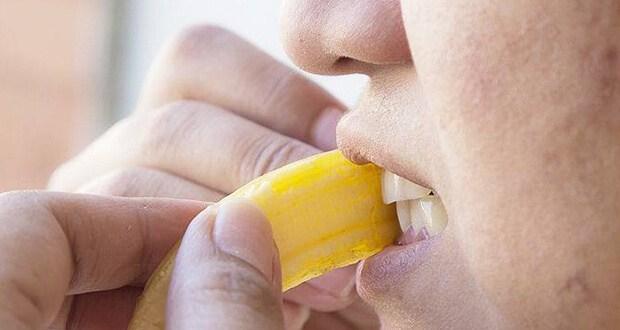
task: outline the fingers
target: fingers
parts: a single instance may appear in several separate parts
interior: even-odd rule
[[[11,299],[0,299],[0,324],[9,328],[43,328],[50,325],[59,310],[66,295],[90,291],[114,289],[131,283],[143,282],[156,266],[166,252],[180,236],[189,220],[204,207],[203,203],[182,201],[112,198],[54,193],[31,192],[0,194],[0,279],[0,297],[11,297]]]
[[[312,312],[304,326],[305,330],[339,329],[346,330],[376,330],[381,329],[381,324],[377,315],[371,307],[366,304],[358,297],[357,297],[351,306],[345,309],[328,313],[315,311]]]
[[[142,288],[130,287],[125,287],[115,290],[96,292],[74,296],[71,307],[71,311],[65,321],[66,326],[61,329],[70,329],[107,330],[126,329],[132,316],[138,298],[142,291]]]
[[[307,306],[317,311],[327,312],[339,310],[343,309],[352,304],[357,296],[355,289],[355,264],[347,267],[337,269],[294,288],[287,291],[284,296],[286,300]]]
[[[296,160],[318,153],[318,149],[294,139],[281,135],[240,117],[218,108],[195,102],[179,102],[158,110],[140,114],[118,124],[71,162],[66,164],[55,173],[50,184],[50,188],[66,191],[74,191],[77,187],[117,168],[148,167],[167,172],[221,192],[228,193],[258,176]]]
[[[341,319],[352,325],[354,329],[361,330],[377,330],[381,328],[381,323],[377,314],[371,306],[367,304],[358,296],[348,308],[335,312],[330,313],[337,315]]]
[[[77,192],[84,193],[125,197],[148,197],[173,198],[189,200],[196,200],[214,202],[218,201],[224,196],[223,194],[178,176],[162,171],[154,169],[142,167],[135,167],[126,169],[118,170],[103,176],[95,179],[79,189]]]
[[[336,313],[330,313],[312,312],[307,322],[304,327],[304,329],[313,330],[320,330],[324,329],[337,330],[354,330],[359,329],[342,318]]]
[[[72,296],[68,296],[65,301],[61,310],[57,315],[55,321],[47,328],[50,330],[77,330],[81,329],[96,330],[107,330],[126,329],[132,316],[137,301],[143,288],[127,286],[120,289],[90,293]]]
[[[310,316],[311,311],[309,307],[285,301],[284,300],[282,307],[283,314],[284,324],[286,330],[299,330],[304,329],[304,326]]]
[[[233,201],[220,205],[216,211],[211,208],[197,216],[189,227],[182,241],[176,260],[168,296],[166,325],[168,329],[283,329],[283,321],[280,292],[281,288],[280,276],[273,271],[277,269],[278,257],[272,235],[270,224],[257,208],[245,201]]]
[[[196,26],[188,30],[171,43],[157,62],[151,73],[140,104],[140,109],[153,109],[178,100],[193,100],[206,102],[234,112],[242,117],[283,134],[308,143],[325,150],[335,148],[335,126],[342,113],[343,105],[321,88],[292,69],[282,64],[238,36],[221,28],[210,26]]]

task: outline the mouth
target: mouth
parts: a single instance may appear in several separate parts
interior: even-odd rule
[[[421,265],[429,262],[431,251],[435,250],[442,241],[441,235],[448,224],[448,219],[446,211],[440,198],[432,189],[413,183],[386,170],[383,174],[382,181],[382,191],[384,203],[389,204],[396,203],[398,220],[403,233],[392,246],[388,246],[381,252],[363,261],[358,265],[356,279],[357,292],[364,297],[364,293],[376,292],[386,292],[402,286],[403,281],[412,276],[419,277],[423,268]]]
[[[411,241],[411,233],[415,233],[414,238],[420,236],[420,238],[426,237],[431,238],[443,232],[447,226],[448,218],[445,208],[441,200],[433,190],[414,183],[406,179],[385,170],[382,177],[382,190],[383,200],[385,204],[389,204],[396,203],[397,214],[399,223],[403,233],[399,242],[404,242]]]

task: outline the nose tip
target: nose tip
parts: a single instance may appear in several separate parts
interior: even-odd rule
[[[362,0],[358,1],[342,0],[297,0],[284,2],[281,19],[284,48],[292,59],[300,68],[313,73],[333,75],[355,73],[368,74],[379,66],[408,63],[412,61],[402,21],[400,9],[400,1],[392,0]]]

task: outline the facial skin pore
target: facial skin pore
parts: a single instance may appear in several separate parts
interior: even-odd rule
[[[620,1],[501,1],[430,0],[334,1],[299,0],[285,2],[283,17],[285,47],[296,63],[306,70],[325,74],[364,73],[372,79],[357,108],[341,121],[338,132],[340,148],[356,161],[372,161],[413,181],[432,187],[444,200],[450,221],[445,233],[421,245],[414,253],[371,258],[359,271],[358,291],[376,309],[386,327],[569,328],[613,328],[620,324],[620,224],[616,217],[620,212],[620,122],[618,82]]]

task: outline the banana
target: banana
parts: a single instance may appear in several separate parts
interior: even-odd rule
[[[235,198],[249,199],[261,209],[271,224],[276,244],[279,250],[282,269],[283,291],[287,290],[333,269],[349,265],[371,256],[393,242],[401,232],[399,226],[394,205],[386,205],[382,202],[381,169],[373,164],[357,165],[347,161],[338,150],[314,156],[288,165],[255,179],[224,199]],[[129,330],[152,330],[165,328],[165,308],[167,292],[178,244],[162,262],[149,280],[137,305]]]

